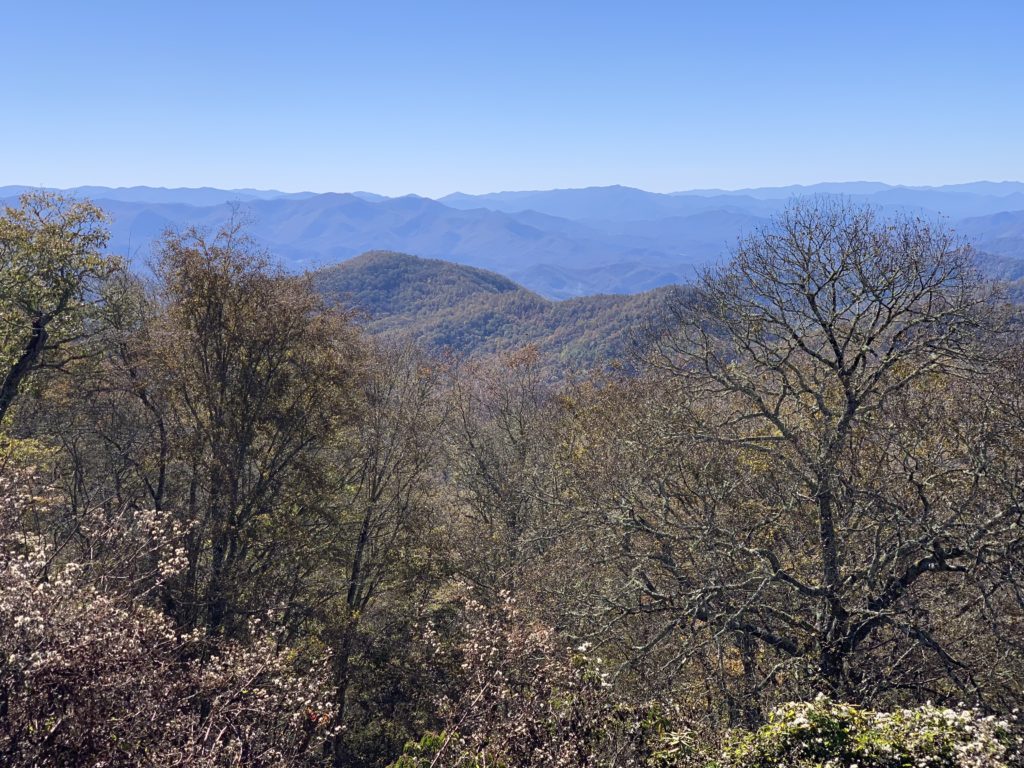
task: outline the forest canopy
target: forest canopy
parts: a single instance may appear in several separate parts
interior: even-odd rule
[[[517,331],[460,356],[378,326],[372,335],[331,289],[332,274],[286,275],[240,225],[166,232],[145,277],[106,253],[106,218],[95,205],[49,193],[30,193],[0,216],[0,757],[9,766],[620,766],[933,766],[995,768],[1022,764],[1016,709],[1024,695],[1024,351],[1018,308],[978,273],[970,246],[943,224],[829,199],[798,202],[737,245],[731,260],[682,290],[649,294],[641,304],[563,305],[560,310],[483,272],[452,288],[461,304],[429,333],[458,333],[463,314],[522,313]],[[415,269],[405,258],[379,254],[359,265],[361,279],[386,299],[442,311],[455,299],[389,293],[378,269]],[[577,318],[566,363],[597,362],[590,371],[553,377],[549,322],[554,312]],[[596,346],[632,357],[618,367],[592,356]]]

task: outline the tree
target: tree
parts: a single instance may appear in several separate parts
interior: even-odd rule
[[[449,472],[458,492],[449,516],[454,567],[461,576],[477,586],[481,600],[495,600],[501,591],[517,595],[531,587],[530,571],[537,567],[540,556],[558,535],[547,509],[558,496],[558,479],[547,471],[549,453],[556,449],[555,412],[551,405],[552,389],[546,381],[541,359],[535,347],[529,346],[491,361],[469,363],[453,371],[452,405],[447,434]]]
[[[40,191],[23,194],[18,208],[7,207],[0,219],[0,389],[0,424],[6,415],[20,389],[33,372],[45,367],[59,369],[84,352],[80,343],[95,332],[103,297],[103,282],[120,267],[118,260],[102,253],[108,239],[103,211],[88,201],[78,201],[52,193]]]
[[[389,682],[378,657],[398,665],[413,644],[410,625],[428,600],[436,578],[430,558],[439,432],[445,414],[438,392],[441,378],[438,367],[409,345],[380,343],[370,347],[360,384],[360,406],[346,456],[339,451],[333,468],[328,521],[323,584],[326,595],[314,614],[333,652],[335,696],[339,734],[333,746],[336,766],[367,762],[360,739],[370,740],[368,732],[398,730],[400,723],[379,723],[386,718],[401,719],[395,712],[424,692],[400,688],[398,696],[387,695]]]
[[[339,433],[355,420],[355,389],[362,357],[353,329],[343,314],[327,309],[304,280],[274,273],[266,257],[235,223],[210,236],[195,229],[163,238],[156,267],[160,313],[148,337],[150,378],[167,388],[164,420],[173,436],[179,479],[186,485],[175,490],[175,501],[192,528],[189,572],[181,583],[173,612],[186,624],[201,624],[213,635],[242,628],[246,616],[287,599],[288,589],[275,565],[288,545],[290,530],[303,531],[307,519],[318,515],[323,468],[319,463]]]
[[[823,689],[846,699],[876,701],[891,697],[992,701],[1019,696],[1020,655],[1004,645],[1006,629],[1023,625],[1019,597],[1022,508],[1016,483],[1024,458],[1015,440],[1013,414],[991,396],[996,380],[1018,392],[1001,373],[996,351],[1002,348],[998,310],[973,270],[970,250],[944,227],[908,217],[882,218],[875,210],[817,200],[792,206],[769,227],[742,242],[731,264],[704,276],[691,299],[674,305],[675,328],[659,340],[651,365],[661,375],[657,405],[640,404],[644,426],[607,438],[633,446],[613,454],[636,471],[606,488],[601,518],[619,530],[621,570],[627,581],[604,605],[648,627],[634,652],[649,652],[686,637],[665,657],[665,664],[717,666],[736,706],[731,717],[756,722],[766,700]]]

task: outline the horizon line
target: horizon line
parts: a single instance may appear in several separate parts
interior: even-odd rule
[[[501,189],[482,192],[464,192],[459,190],[436,196],[432,196],[414,192],[388,195],[364,189],[341,191],[334,189],[315,191],[310,189],[298,190],[285,190],[274,187],[221,187],[204,184],[197,186],[173,186],[138,184],[112,186],[104,184],[81,184],[66,186],[22,184],[14,183],[0,185],[0,189],[13,188],[32,190],[72,191],[91,187],[113,191],[148,190],[172,192],[181,191],[207,191],[293,195],[362,194],[394,199],[410,196],[436,200],[458,195],[472,197],[506,194],[527,194],[605,189],[623,189],[661,195],[671,195],[721,193],[735,194],[750,191],[800,189],[834,185],[879,185],[889,189],[934,190],[983,184],[1000,185],[1024,184],[1023,180],[1011,179],[979,179],[941,184],[907,184],[865,179],[853,179],[841,181],[822,181],[807,183],[771,184],[757,186],[676,188],[669,191],[657,191],[620,183],[525,189]]]

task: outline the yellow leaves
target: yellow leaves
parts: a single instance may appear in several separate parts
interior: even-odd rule
[[[721,662],[723,671],[727,676],[735,679],[739,679],[743,678],[745,671],[743,663],[737,648],[733,647],[729,647],[726,651],[725,655]]]
[[[17,438],[0,431],[0,468],[14,468],[20,470],[30,470],[37,467],[47,465],[52,461],[56,453],[55,449],[46,445],[40,441],[32,438]]]
[[[738,452],[736,459],[737,465],[740,469],[750,472],[759,473],[768,473],[777,463],[767,454],[761,451],[748,450]]]

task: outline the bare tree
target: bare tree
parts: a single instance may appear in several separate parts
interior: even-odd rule
[[[651,365],[662,374],[660,423],[650,425],[632,459],[637,475],[610,492],[602,511],[620,531],[627,588],[605,604],[616,612],[642,618],[649,629],[634,651],[649,652],[684,635],[691,639],[669,657],[684,666],[702,653],[717,663],[745,703],[732,717],[757,719],[759,698],[824,688],[839,696],[869,700],[895,695],[982,700],[1019,694],[1021,680],[1015,659],[1003,653],[981,606],[999,604],[1012,613],[1002,619],[1019,628],[1022,610],[1006,580],[1020,568],[1021,516],[1017,483],[1024,454],[1005,437],[1014,428],[1008,411],[986,398],[997,369],[992,352],[998,347],[998,311],[973,271],[970,250],[945,227],[906,217],[883,218],[874,210],[823,200],[794,205],[763,231],[743,241],[730,265],[704,276],[693,296],[673,307],[677,326],[660,340]]]
[[[416,606],[416,593],[424,582],[429,586],[430,567],[419,561],[428,547],[422,542],[432,522],[439,443],[436,436],[445,413],[439,397],[440,371],[422,353],[407,344],[374,344],[361,381],[361,408],[348,446],[352,452],[339,461],[328,507],[332,522],[325,534],[333,539],[327,553],[329,579],[324,585],[331,598],[319,606],[316,617],[333,649],[333,675],[337,725],[344,727],[351,716],[349,701],[357,671],[353,658],[374,646],[376,626],[375,603],[388,597],[402,604]],[[350,741],[342,731],[333,743],[335,765],[350,765],[355,759]]]
[[[548,507],[558,499],[559,478],[550,473],[549,453],[556,448],[557,418],[552,399],[553,392],[534,347],[527,347],[493,361],[467,363],[453,371],[452,406],[447,438],[450,479],[454,490],[449,521],[453,545],[451,554],[456,572],[476,586],[480,599],[495,600],[500,592],[521,593],[538,585],[530,573],[539,566],[541,556],[559,534],[556,519],[548,514]]]

